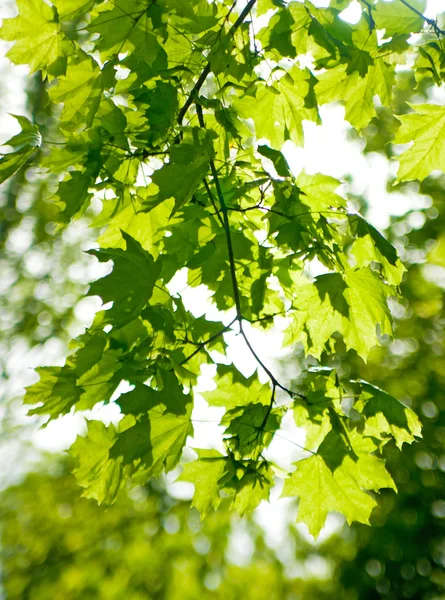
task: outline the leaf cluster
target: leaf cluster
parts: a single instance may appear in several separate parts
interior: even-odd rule
[[[200,449],[196,460],[185,466],[182,478],[195,484],[194,504],[205,515],[227,495],[240,515],[253,510],[269,493],[279,469],[265,456],[287,413],[306,431],[305,456],[285,478],[284,494],[301,498],[299,516],[317,536],[330,509],[341,512],[349,519],[367,523],[380,488],[395,486],[379,453],[390,438],[400,447],[421,433],[415,413],[381,390],[361,381],[344,381],[334,372],[311,370],[298,385],[276,376],[250,341],[246,323],[270,332],[278,316],[285,320],[284,346],[302,345],[305,354],[323,363],[341,337],[347,350],[367,360],[370,350],[393,332],[387,298],[397,295],[404,269],[394,248],[363,216],[351,210],[337,179],[318,173],[294,173],[284,155],[283,143],[304,144],[304,121],[321,122],[319,108],[326,103],[343,102],[347,121],[360,133],[377,114],[377,102],[391,110],[400,65],[415,61],[417,79],[443,80],[442,30],[422,15],[423,2],[366,2],[359,23],[349,25],[340,13],[349,3],[333,1],[328,8],[318,8],[310,2],[250,1],[241,9],[226,2],[199,0],[54,0],[51,6],[41,0],[18,0],[19,16],[3,21],[0,37],[14,43],[7,55],[16,64],[25,64],[45,77],[48,103],[59,116],[51,139],[44,139],[31,121],[18,116],[22,131],[6,143],[13,149],[0,159],[1,181],[32,160],[58,182],[47,198],[58,208],[55,220],[60,229],[89,211],[92,198],[101,203],[90,225],[98,230],[98,248],[89,252],[101,262],[113,264],[110,273],[92,284],[88,293],[101,298],[103,306],[89,329],[73,341],[65,366],[39,368],[40,380],[29,388],[24,402],[35,406],[30,412],[55,418],[73,410],[87,410],[102,402],[118,402],[123,418],[117,426],[90,421],[87,436],[77,439],[71,451],[78,460],[76,475],[87,496],[111,503],[127,479],[139,482],[176,468],[193,427],[193,391],[204,364],[216,365],[216,390],[205,395],[209,406],[224,406],[225,453]],[[428,104],[403,117],[393,143],[415,143],[400,156],[399,182],[424,178],[443,164],[442,107]],[[176,274],[186,271],[188,287],[205,286],[218,316],[214,321],[187,308],[181,296],[170,291]],[[269,383],[261,383],[257,373],[246,379],[227,359],[225,332],[237,331]],[[411,34],[422,34],[418,49],[410,44]],[[257,18],[265,16],[268,25],[257,28]],[[131,391],[119,393],[124,382]]]

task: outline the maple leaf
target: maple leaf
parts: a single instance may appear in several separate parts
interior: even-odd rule
[[[342,64],[321,74],[315,87],[317,98],[320,104],[336,101],[344,102],[346,112],[345,117],[353,127],[359,130],[367,126],[372,119],[376,115],[376,111],[373,100],[374,96],[378,95],[382,103],[386,106],[390,102],[393,79],[393,70],[380,59],[376,59],[363,76],[357,71],[349,73],[348,66]]]
[[[348,349],[355,349],[360,356],[366,360],[371,348],[379,343],[376,327],[379,323],[381,334],[391,334],[392,329],[390,312],[385,300],[391,294],[391,290],[381,282],[376,274],[368,268],[347,270],[344,274],[337,273],[318,276],[313,284],[300,277],[301,286],[294,295],[294,306],[298,311],[296,317],[306,332],[305,342],[308,352],[319,358],[325,345],[335,331],[341,333]]]
[[[197,459],[185,464],[182,472],[178,480],[193,483],[195,488],[192,504],[200,513],[202,518],[205,518],[212,509],[217,510],[221,501],[220,491],[221,487],[219,482],[229,471],[233,471],[233,465],[226,457],[216,450],[197,449],[198,458]]]
[[[261,384],[255,374],[249,378],[245,378],[242,374],[229,367],[220,366],[220,375],[218,379],[218,387],[213,391],[205,392],[201,394],[211,406],[225,406],[228,410],[253,403],[267,405],[270,399],[270,386]]]
[[[390,285],[400,285],[405,269],[397,255],[397,253],[394,248],[375,228],[359,215],[350,215],[349,220],[352,229],[356,237],[351,250],[357,262],[357,265],[361,267],[367,266],[374,262],[380,263],[386,279]]]
[[[416,437],[421,436],[421,424],[416,414],[409,408],[382,390],[365,382],[361,382],[361,388],[362,392],[359,400],[354,407],[365,416],[364,429],[364,435],[370,436],[374,436],[378,438],[384,436],[393,437],[398,447],[402,448],[403,443],[412,443]]]
[[[304,120],[320,123],[319,106],[342,101],[348,122],[359,133],[375,118],[380,130],[401,90],[397,68],[412,51],[416,82],[443,80],[439,45],[426,36],[414,47],[408,36],[424,27],[422,0],[413,0],[413,7],[383,1],[369,7],[357,23],[346,22],[341,15],[346,2],[316,8],[310,1],[254,0],[238,4],[200,0],[117,0],[112,2],[87,0],[18,0],[18,17],[4,20],[0,35],[13,44],[8,54],[12,61],[42,72],[42,102],[33,110],[44,136],[26,117],[17,117],[22,131],[7,142],[12,151],[0,157],[0,182],[5,181],[32,159],[41,196],[51,215],[39,210],[39,227],[46,232],[45,217],[58,225],[57,232],[81,217],[95,228],[98,247],[88,252],[112,270],[91,285],[87,294],[100,296],[103,306],[83,335],[73,340],[64,366],[38,368],[40,379],[26,390],[25,402],[32,405],[30,413],[54,419],[69,412],[89,410],[99,403],[115,402],[123,417],[117,427],[90,420],[86,435],[77,439],[71,450],[77,461],[75,474],[86,496],[107,503],[113,502],[125,482],[143,483],[177,467],[192,428],[193,391],[204,368],[213,366],[215,389],[202,394],[210,410],[220,414],[223,453],[201,449],[180,478],[195,485],[193,504],[204,516],[229,495],[231,508],[243,516],[268,499],[278,471],[285,477],[285,494],[300,497],[299,516],[317,536],[330,509],[344,513],[348,521],[367,522],[377,499],[369,494],[394,485],[379,453],[390,439],[400,448],[420,435],[420,423],[412,411],[369,383],[343,380],[339,374],[357,366],[342,355],[344,370],[308,369],[300,379],[270,363],[268,343],[258,349],[257,331],[267,334],[280,316],[290,322],[284,343],[303,342],[304,353],[330,365],[338,360],[336,336],[341,335],[346,347],[366,360],[372,348],[393,332],[387,298],[396,294],[404,272],[394,247],[362,216],[349,211],[351,197],[338,192],[343,182],[322,173],[295,172],[283,143],[303,144]],[[444,109],[428,103],[403,116],[394,143],[414,143],[400,155],[399,182],[424,177],[443,166]],[[311,452],[288,477],[264,457],[287,413],[306,434],[306,447]],[[238,339],[258,369],[247,378],[230,358],[227,332]],[[198,301],[191,309],[187,294],[206,293],[205,312],[197,317]],[[251,21],[254,11],[271,19],[258,33]],[[326,271],[312,280],[306,277],[318,261]],[[392,40],[382,40],[375,28],[383,29]]]
[[[384,462],[368,454],[363,456],[347,450],[340,436],[332,431],[325,439],[317,453],[296,463],[296,469],[285,481],[283,497],[298,496],[300,500],[297,520],[307,525],[310,533],[315,537],[319,535],[329,512],[336,511],[344,515],[349,523],[356,521],[367,524],[372,511],[377,505],[376,500],[365,491],[368,490],[378,490],[385,487],[395,487],[391,478],[384,468]],[[367,450],[375,450],[376,446],[368,441]]]
[[[57,85],[50,88],[49,93],[51,100],[55,103],[64,103],[64,108],[60,120],[62,126],[66,129],[75,129],[81,126],[85,127],[91,124],[99,105],[102,90],[101,81],[101,72],[95,60],[81,52],[75,61],[70,62],[65,75],[60,77]]]
[[[57,19],[57,12],[42,0],[16,0],[20,15],[11,19],[4,19],[0,32],[0,37],[5,40],[15,42],[7,54],[11,61],[17,64],[28,64],[32,73],[40,69],[44,71],[57,61],[64,53],[62,47],[63,35],[60,31],[60,26]]]
[[[121,462],[109,460],[109,451],[115,441],[116,431],[112,424],[107,428],[101,421],[88,421],[88,435],[84,437],[79,435],[70,449],[70,454],[79,462],[73,472],[79,485],[85,489],[83,495],[87,498],[93,498],[99,503],[110,504],[115,501],[123,482]]]
[[[423,179],[429,175],[435,170],[443,170],[445,165],[445,145],[444,141],[445,123],[445,107],[432,104],[412,105],[415,112],[397,117],[402,121],[402,125],[397,132],[393,143],[400,144],[413,143],[411,147],[400,154],[400,164],[397,175],[398,181],[410,181],[416,179]]]
[[[15,115],[11,115],[18,121],[22,128],[21,132],[8,140],[3,145],[13,147],[13,152],[5,154],[0,154],[0,183],[4,182],[10,177],[21,167],[25,164],[39,146],[41,142],[41,138],[38,127],[30,122],[26,117]]]
[[[414,32],[419,32],[422,28],[424,24],[424,18],[421,16],[425,9],[426,4],[425,0],[410,0],[409,6],[392,2],[378,2],[373,13],[373,17],[375,21],[376,25],[379,29],[385,29],[385,33],[387,37],[396,35],[410,34]]]
[[[286,73],[272,85],[259,84],[256,89],[255,98],[255,112],[251,112],[252,99],[246,96],[236,104],[241,116],[253,119],[257,138],[264,138],[268,139],[272,147],[279,150],[286,139],[290,139],[298,145],[302,145],[303,137],[302,120],[307,119],[317,120],[317,115],[314,109],[306,107],[305,98],[311,93],[312,75],[308,70],[301,70],[295,67]]]
[[[149,198],[147,203],[150,208],[170,198],[175,198],[175,212],[186,200],[190,199],[209,169],[209,162],[213,155],[213,148],[211,142],[211,135],[197,128],[188,128],[183,131],[184,136],[182,143],[173,148],[170,157],[170,161],[152,175],[152,181],[159,187],[159,193]],[[179,178],[181,179],[181,186],[176,185]]]
[[[140,244],[124,232],[121,233],[127,245],[126,250],[118,249],[110,249],[92,250],[88,252],[95,256],[103,263],[113,259],[114,267],[110,274],[92,284],[89,291],[89,295],[99,295],[105,303],[112,301],[113,305],[107,312],[107,317],[110,322],[118,326],[125,324],[134,318],[147,303],[151,296],[160,265],[154,261],[151,255],[142,248]]]

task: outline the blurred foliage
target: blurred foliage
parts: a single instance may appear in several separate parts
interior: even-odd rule
[[[43,343],[52,337],[68,338],[67,326],[73,322],[73,310],[78,299],[85,290],[85,274],[82,268],[86,261],[79,243],[85,234],[85,224],[78,226],[78,232],[73,228],[62,236],[55,236],[54,218],[56,211],[53,204],[47,201],[47,190],[57,182],[38,169],[23,167],[10,182],[4,185],[0,197],[0,240],[2,283],[0,290],[2,306],[0,337],[0,343],[10,345],[20,337],[30,346]],[[53,118],[47,105],[45,89],[39,76],[35,76],[29,81],[27,90],[28,110],[33,120],[38,123],[43,135],[51,135]],[[2,353],[1,366],[5,370],[5,353]]]
[[[332,577],[334,562],[330,558],[319,578],[306,568],[304,563],[327,552],[332,546],[330,540],[315,553],[311,543],[303,540],[295,527],[289,526],[288,537],[294,553],[287,561],[280,561],[276,553],[267,546],[264,531],[250,518],[244,521],[244,537],[239,538],[238,558],[229,550],[239,529],[228,511],[213,512],[201,525],[197,510],[189,508],[189,502],[175,500],[156,482],[122,495],[113,506],[105,510],[93,501],[80,497],[73,478],[67,471],[67,465],[59,463],[51,472],[30,474],[23,483],[4,492],[0,500],[0,515],[2,522],[1,553],[4,589],[8,600],[79,600],[145,600],[149,599],[190,600],[214,598],[228,600],[243,598],[255,600],[305,599],[310,600],[334,598],[338,590],[337,583]],[[336,543],[335,555],[347,557],[352,551],[348,546]],[[300,572],[300,576],[285,576],[290,564]],[[345,592],[341,598],[355,598]]]

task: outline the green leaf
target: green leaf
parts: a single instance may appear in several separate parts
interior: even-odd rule
[[[280,56],[284,56],[292,58],[296,58],[296,49],[292,43],[291,34],[295,22],[289,10],[281,10],[273,16],[267,27],[269,31],[269,37],[267,45],[268,49],[273,48],[277,50]]]
[[[95,50],[99,52],[102,61],[113,60],[120,54],[128,53],[127,57],[122,60],[122,64],[130,68],[141,77],[141,84],[145,82],[159,72],[167,68],[166,53],[158,41],[153,24],[160,18],[159,7],[154,3],[148,4],[143,0],[117,0],[111,4],[105,1],[97,5],[92,13],[92,19],[88,30],[96,35]]]
[[[178,98],[177,89],[170,83],[162,81],[156,81],[153,88],[149,90],[146,94],[140,94],[134,96],[136,102],[147,102],[148,107],[145,113],[148,121],[148,126],[146,138],[147,143],[151,145],[163,139],[175,123],[178,107]],[[139,136],[140,140],[143,137]]]
[[[327,211],[328,216],[330,209],[342,208],[346,206],[346,202],[344,198],[335,193],[341,184],[339,180],[329,176],[321,174],[310,175],[303,171],[298,175],[296,182],[301,193],[299,198],[301,202],[314,212],[318,211],[322,212]]]
[[[19,169],[25,164],[34,152],[34,148],[28,148],[24,147],[19,150],[11,153],[5,154],[0,156],[0,183],[2,183],[10,177]]]
[[[227,484],[228,489],[234,488],[235,492],[231,507],[235,509],[241,517],[252,512],[259,505],[262,500],[268,500],[272,486],[274,485],[273,471],[270,465],[264,461],[259,464],[257,468],[247,466],[243,475],[239,478],[236,483],[234,479]]]
[[[353,407],[365,417],[363,435],[370,436],[383,439],[389,437],[393,437],[397,446],[401,449],[404,443],[412,443],[416,437],[421,437],[421,424],[416,414],[409,408],[382,390],[366,382],[360,382],[361,392],[361,396]]]
[[[24,404],[42,404],[29,411],[29,415],[39,414],[44,415],[48,415],[52,418],[56,418],[60,415],[68,413],[71,409],[79,400],[82,393],[82,388],[76,386],[77,377],[68,367],[42,367],[35,370],[40,378],[38,382],[28,387],[24,400]]]
[[[379,324],[381,335],[392,333],[391,315],[385,299],[393,293],[390,287],[384,284],[370,268],[348,270],[344,274],[336,273],[322,275],[316,278],[314,284],[300,280],[303,285],[299,285],[295,292],[294,308],[298,310],[297,319],[306,332],[305,343],[308,352],[319,358],[326,344],[334,332],[342,333],[347,349],[354,349],[365,361],[372,347],[379,343],[376,329]]]
[[[151,297],[156,280],[160,270],[160,262],[155,263],[153,258],[139,243],[123,231],[122,236],[126,243],[126,250],[112,248],[97,250],[90,250],[89,253],[97,257],[101,263],[112,260],[114,265],[111,273],[95,282],[90,286],[89,295],[99,295],[104,303],[113,302],[113,306],[106,312],[106,318],[109,323],[119,327],[127,323],[138,316]]]
[[[167,407],[169,411],[175,414],[182,414],[184,411],[184,406],[189,400],[188,396],[184,395],[183,388],[178,381],[175,375],[171,372],[163,371],[162,374],[163,389],[159,390],[155,390],[147,385],[137,384],[133,390],[120,396],[116,401],[124,414],[130,414],[136,416],[142,415],[155,406],[161,404]]]
[[[199,459],[186,464],[182,473],[178,480],[191,482],[196,487],[192,503],[199,511],[203,519],[212,509],[217,510],[221,501],[220,490],[234,496],[231,505],[241,516],[247,513],[251,513],[259,504],[263,500],[267,500],[274,482],[272,468],[264,461],[254,468],[254,463],[243,465],[224,456],[215,450],[196,450]]]
[[[192,403],[191,396],[183,394],[181,403],[176,412],[171,412],[168,406],[161,404],[154,406],[133,425],[116,435],[116,441],[110,451],[110,459],[123,460],[123,464],[132,466],[136,473],[141,472],[139,476],[145,481],[151,476],[155,477],[174,468],[181,457],[183,448],[186,442],[187,437],[193,435],[193,428],[191,420]]]
[[[391,100],[391,92],[394,79],[394,69],[390,67],[381,59],[377,59],[368,69],[365,75],[361,76],[358,71],[354,70],[350,74],[347,65],[341,64],[336,67],[327,70],[318,76],[318,82],[315,87],[315,91],[319,104],[324,104],[330,102],[340,101],[344,103],[346,113],[345,117],[353,127],[360,130],[368,125],[376,113],[373,98],[377,95],[383,105],[389,105]]]
[[[282,153],[269,147],[265,145],[258,145],[258,152],[273,162],[275,168],[278,175],[282,177],[287,177],[291,176],[288,164],[285,158]]]
[[[18,122],[21,127],[21,131],[8,140],[2,145],[7,145],[17,150],[30,146],[34,148],[39,147],[41,143],[41,137],[38,126],[34,124],[26,117],[19,115],[11,114]]]
[[[216,15],[215,5],[210,4],[205,0],[165,0],[165,4],[167,9],[172,16],[180,25],[184,30],[193,33],[198,33],[211,28],[218,23]]]
[[[366,490],[377,491],[384,487],[394,487],[393,481],[384,468],[384,462],[368,454],[358,455],[354,452],[347,451],[339,434],[332,431],[321,445],[317,453],[296,463],[296,469],[285,481],[283,496],[288,497],[298,496],[300,500],[297,521],[305,523],[313,536],[318,537],[329,512],[338,512],[344,515],[349,524],[354,520],[368,525],[370,515],[377,502]]]
[[[28,414],[35,414],[48,415],[52,419],[69,412],[73,407],[77,410],[91,409],[99,402],[108,401],[121,379],[119,375],[120,364],[119,359],[120,352],[112,350],[108,347],[104,334],[90,334],[86,333],[72,343],[77,345],[76,351],[68,357],[64,367],[45,367],[36,370],[41,380],[28,387],[24,400],[26,404],[41,404],[31,410]]]
[[[9,139],[4,145],[12,147],[15,151],[5,154],[0,154],[0,183],[2,183],[10,177],[21,167],[27,162],[37,147],[39,147],[41,142],[41,138],[38,127],[30,122],[26,117],[16,115],[12,115],[19,123],[22,129],[20,133]]]
[[[7,53],[8,58],[16,64],[25,64],[29,66],[31,71],[45,70],[58,60],[63,53],[62,46],[63,34],[61,34],[56,11],[42,0],[17,0],[19,15],[11,19],[4,19],[0,31],[0,38],[15,42],[13,46]]]
[[[371,225],[367,222],[359,215],[350,215],[349,220],[352,231],[356,237],[351,249],[359,267],[364,267],[369,265],[373,262],[378,262],[382,267],[384,276],[390,285],[399,285],[406,269],[401,262],[394,247]]]
[[[250,404],[232,409],[226,412],[222,420],[223,425],[228,424],[225,432],[227,444],[237,459],[248,457],[257,459],[267,445],[272,441],[275,431],[279,428],[280,422],[279,416],[276,410],[271,410],[270,407],[260,403]]]
[[[148,198],[147,204],[150,208],[170,198],[175,198],[175,211],[191,198],[208,171],[210,161],[213,156],[212,137],[208,132],[196,127],[194,128],[184,128],[182,142],[177,146],[173,146],[168,163],[153,173],[152,180],[159,189],[157,194]],[[177,186],[180,179],[181,185]]]
[[[405,144],[413,142],[412,146],[400,154],[400,164],[397,175],[398,181],[410,181],[416,179],[422,180],[436,170],[444,171],[445,159],[445,143],[444,139],[445,125],[445,106],[431,104],[412,105],[415,112],[397,117],[402,121],[402,125],[397,132],[394,140],[394,144]]]
[[[273,86],[258,84],[256,88],[255,99],[246,96],[235,105],[242,117],[254,119],[256,138],[266,138],[273,148],[280,150],[284,142],[289,139],[298,145],[303,145],[303,137],[302,120],[307,119],[317,121],[318,115],[315,109],[307,108],[305,100],[310,94],[312,83],[312,76],[309,70],[302,70],[295,67],[285,73]],[[252,112],[252,103],[256,108]]]
[[[77,460],[78,464],[73,472],[79,485],[85,489],[83,496],[94,499],[99,503],[110,504],[114,502],[123,483],[121,462],[109,460],[109,451],[115,441],[116,431],[113,425],[107,427],[100,421],[88,421],[87,437],[78,436],[69,452]]]
[[[200,513],[203,520],[211,510],[217,510],[221,501],[220,493],[221,487],[220,481],[229,474],[234,475],[232,462],[215,450],[203,450],[197,449],[198,459],[185,464],[182,473],[177,481],[186,481],[192,483],[195,488],[192,504]]]
[[[261,16],[263,14],[267,13],[268,9],[269,10],[275,9],[278,6],[284,6],[284,1],[282,0],[258,0],[257,5],[256,3],[257,16]]]
[[[83,173],[75,171],[68,175],[66,179],[58,185],[57,201],[63,208],[57,216],[58,223],[69,223],[72,219],[79,218],[84,212],[88,206],[88,203],[92,196],[89,190],[94,181],[88,173]]]
[[[417,13],[424,13],[426,4],[424,0],[409,0],[410,7],[398,2],[390,2],[380,0],[375,7],[373,14],[374,21],[379,29],[385,29],[385,37],[415,33],[422,30],[424,23],[424,18]]]
[[[153,390],[151,402],[157,402],[138,419],[128,415],[119,424],[117,429],[112,425],[106,427],[100,422],[89,422],[87,437],[78,437],[69,452],[78,459],[79,465],[74,472],[80,485],[85,488],[85,496],[107,504],[114,502],[124,477],[132,477],[143,484],[152,476],[156,477],[162,472],[171,470],[177,465],[188,435],[194,434],[191,420],[192,400],[190,395],[182,394],[175,399],[169,398],[170,406],[160,403],[164,396],[159,392]],[[175,380],[173,375],[168,380],[174,384]],[[166,395],[169,389],[166,385]]]
[[[94,4],[94,0],[53,0],[53,4],[56,6],[58,14],[61,20],[71,20],[77,17],[84,15]]]
[[[305,393],[305,399],[294,401],[293,414],[296,426],[305,429],[305,440],[304,445],[305,449],[312,451],[317,449],[332,429],[337,428],[338,420],[338,415],[344,415],[343,411],[341,407],[342,393],[337,381],[335,372],[327,371],[328,377],[325,370],[321,371],[316,370],[308,373],[305,383],[309,388]]]
[[[65,75],[60,77],[57,85],[49,88],[49,97],[53,103],[63,103],[64,107],[60,118],[61,126],[68,131],[83,129],[91,125],[95,114],[99,106],[102,90],[101,72],[96,61],[84,53],[79,53],[78,57],[70,62]]]
[[[229,367],[221,367],[218,369],[221,374],[216,380],[217,387],[214,391],[206,392],[201,394],[208,403],[212,406],[224,406],[227,410],[234,409],[241,406],[246,406],[250,404],[258,404],[268,405],[270,400],[271,392],[269,385],[260,384],[256,374],[247,379],[240,373]]]

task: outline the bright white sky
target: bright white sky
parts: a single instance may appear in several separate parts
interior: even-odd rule
[[[415,185],[409,194],[388,193],[386,189],[388,175],[395,172],[397,163],[390,164],[382,155],[362,153],[363,142],[348,140],[349,125],[344,119],[344,109],[340,106],[322,106],[321,113],[323,124],[305,123],[305,148],[297,148],[288,141],[283,150],[294,174],[304,169],[310,173],[321,172],[343,180],[346,175],[352,175],[352,183],[343,185],[343,193],[364,194],[370,205],[369,219],[376,227],[383,229],[387,226],[391,215],[400,215],[409,210],[429,207],[430,198],[419,196]],[[9,45],[0,41],[0,59],[2,78],[9,84],[2,92],[0,118],[0,141],[4,141],[18,131],[17,123],[8,113],[24,114],[25,99],[24,82],[27,76],[27,68],[13,66],[3,57]],[[31,368],[45,364],[62,364],[60,343],[51,340],[42,348],[29,351],[19,341],[10,359],[12,376],[7,393],[19,395],[21,388],[36,380]],[[84,417],[77,414],[64,416],[33,435],[33,440],[37,447],[47,450],[56,451],[67,449],[78,434],[84,430]],[[288,417],[283,426],[282,437],[275,437],[268,455],[285,469],[302,454],[300,448],[289,440],[303,445],[304,437]],[[288,500],[277,500],[278,488],[273,494],[274,500],[269,504],[263,502],[257,512],[258,519],[266,528],[272,545],[283,539],[284,515],[291,509]],[[273,368],[273,360],[284,356],[281,346],[281,335],[279,331],[272,335],[251,330],[249,334],[252,343],[266,363]],[[225,337],[230,343],[229,356],[247,377],[256,369],[255,361],[248,353],[243,342],[233,333]],[[196,447],[215,446],[215,439],[221,441],[221,428],[212,423],[195,424],[195,440],[190,445]],[[197,393],[194,418],[217,421],[223,412],[219,409],[209,407]],[[195,289],[183,291],[183,298],[189,309],[198,314],[209,308],[201,301],[202,293]],[[96,298],[81,302],[76,313],[81,323],[89,324],[93,310],[100,306]],[[101,418],[106,422],[119,420],[117,405],[111,404],[91,411],[95,418]],[[443,0],[429,0],[426,15],[433,18],[444,6]],[[198,390],[213,389],[212,370],[208,369],[201,378]],[[344,17],[355,23],[361,14],[358,2],[353,2]],[[180,495],[191,492],[187,484],[171,484],[171,491]],[[175,280],[172,291],[182,290],[185,286],[184,274],[180,274]],[[84,235],[83,225],[77,223],[70,234],[82,240]],[[13,12],[4,5],[0,8],[0,17],[12,16]],[[314,3],[324,7],[328,0],[320,0]],[[220,441],[216,446],[222,448]]]

